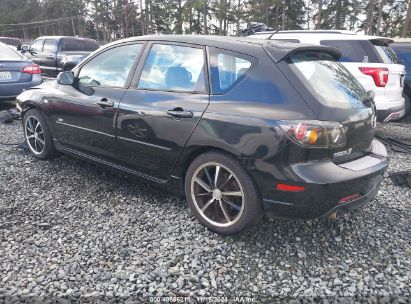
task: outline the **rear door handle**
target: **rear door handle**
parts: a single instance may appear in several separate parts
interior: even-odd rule
[[[99,105],[99,106],[104,109],[108,107],[112,107],[114,106],[114,102],[112,101],[107,100],[106,98],[103,98],[95,104]]]
[[[193,112],[189,111],[186,111],[180,108],[175,108],[175,109],[167,111],[167,114],[176,118],[192,118],[193,116]]]

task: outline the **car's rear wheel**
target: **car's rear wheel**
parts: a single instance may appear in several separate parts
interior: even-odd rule
[[[56,152],[53,142],[52,137],[45,120],[39,111],[35,109],[30,109],[24,116],[23,123],[25,139],[30,151],[36,158],[41,159],[47,159],[55,156]]]
[[[217,233],[224,235],[230,235],[238,233],[260,218],[261,212],[261,201],[257,190],[251,178],[235,159],[223,153],[217,152],[210,152],[201,155],[193,161],[189,167],[186,175],[185,184],[186,197],[193,212],[196,217],[204,226]]]
[[[409,114],[411,115],[410,111],[411,109],[411,104],[410,97],[409,97],[411,93],[407,92],[408,93],[404,92],[403,96],[405,100],[405,116]]]

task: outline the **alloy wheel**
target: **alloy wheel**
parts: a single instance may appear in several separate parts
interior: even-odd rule
[[[41,124],[37,118],[33,116],[31,116],[26,119],[25,128],[25,134],[27,143],[30,149],[34,154],[38,155],[42,153],[44,151],[45,147],[45,142],[44,131],[41,125]]]
[[[220,227],[227,227],[232,225],[240,219],[244,210],[244,193],[241,184],[235,174],[229,168],[214,162],[201,165],[194,173],[191,182],[191,192],[193,201],[197,210],[204,219],[213,225]]]

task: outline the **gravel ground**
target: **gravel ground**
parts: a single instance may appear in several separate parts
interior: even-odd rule
[[[38,161],[26,151],[0,144],[0,302],[21,301],[34,302],[79,300],[85,302],[106,301],[164,302],[179,301],[224,303],[228,302],[267,303],[294,300],[298,302],[324,298],[323,302],[378,302],[411,303],[411,189],[396,187],[386,177],[376,199],[362,209],[341,216],[334,222],[327,219],[308,221],[282,221],[266,219],[239,236],[225,238],[206,231],[192,216],[185,200],[144,184],[133,178],[119,175],[85,162],[66,156],[49,161]],[[17,121],[8,125],[0,124],[0,143],[18,143],[22,141],[21,124]],[[391,153],[390,172],[411,169],[411,155]],[[380,133],[410,135],[411,125],[404,124],[379,126]]]

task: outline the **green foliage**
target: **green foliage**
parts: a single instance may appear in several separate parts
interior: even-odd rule
[[[185,33],[230,35],[235,34],[249,22],[262,22],[276,29],[282,30],[303,29],[334,29],[363,30],[368,33],[395,36],[411,34],[411,28],[404,29],[405,26],[411,27],[410,21],[406,22],[409,0],[210,0],[67,0],[0,0],[0,35],[20,37],[28,40],[41,35],[77,35],[90,37],[102,41],[109,41],[134,35],[162,33],[163,34],[181,34]]]

